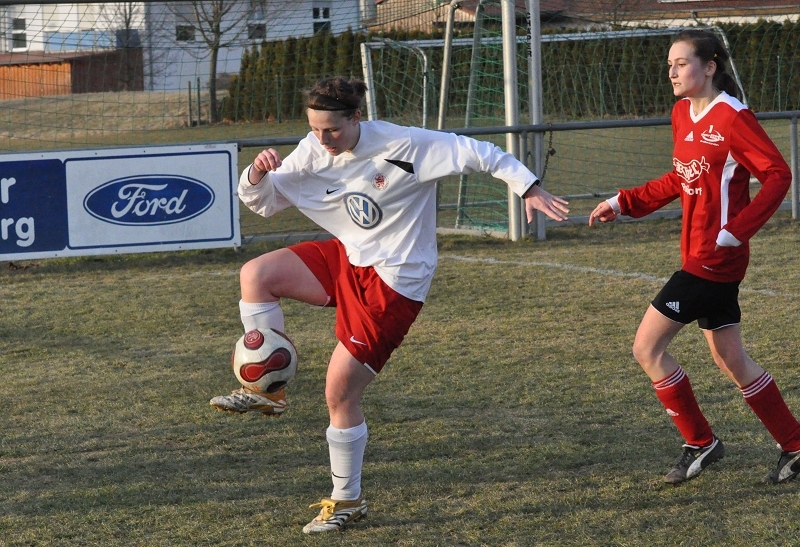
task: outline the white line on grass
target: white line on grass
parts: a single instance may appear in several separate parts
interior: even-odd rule
[[[440,259],[447,259],[464,262],[479,263],[498,265],[506,265],[550,268],[576,272],[595,274],[608,277],[629,278],[655,282],[662,284],[666,283],[668,279],[638,272],[627,272],[561,263],[534,261],[506,261],[493,258],[481,258],[453,255],[440,255]],[[800,295],[789,293],[784,293],[763,289],[756,289],[740,288],[740,292],[768,296],[798,298]]]

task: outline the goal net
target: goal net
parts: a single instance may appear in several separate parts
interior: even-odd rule
[[[438,128],[444,40],[450,0],[181,0],[172,2],[76,3],[72,4],[0,3],[0,150],[7,153],[54,149],[231,141],[242,143],[238,164],[245,166],[265,143],[303,137],[308,131],[300,92],[321,77],[335,75],[364,77],[364,50],[374,71],[369,82],[376,117],[400,123]],[[543,115],[546,123],[660,118],[668,115],[674,99],[666,77],[665,58],[672,32],[679,27],[700,25],[720,28],[727,38],[748,104],[755,112],[800,110],[800,15],[781,0],[741,0],[729,9],[707,1],[688,12],[682,2],[642,2],[638,0],[540,0]],[[591,200],[572,199],[574,215],[585,213],[597,196],[639,183],[668,169],[671,144],[668,126],[552,132],[543,137],[548,154],[544,183],[551,192],[567,196],[592,196]],[[505,125],[501,3],[497,0],[462,0],[455,9],[446,114],[440,123],[446,129]],[[507,187],[490,177],[472,176],[468,178],[441,181],[438,226],[504,231],[508,227]],[[527,1],[515,1],[517,83],[521,123],[528,123]],[[317,229],[310,221],[288,210],[268,221],[243,213],[242,232],[247,235],[289,234]],[[763,123],[787,159],[791,155],[786,121]],[[481,135],[485,139],[506,148],[505,135]],[[292,145],[277,145],[283,155],[291,151]]]

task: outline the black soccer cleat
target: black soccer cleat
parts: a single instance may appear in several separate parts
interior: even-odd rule
[[[782,452],[776,469],[764,477],[764,482],[777,484],[787,482],[793,480],[800,472],[800,451],[792,453],[790,452]]]
[[[706,447],[701,447],[684,444],[684,452],[681,458],[664,478],[664,482],[671,484],[678,484],[691,479],[697,476],[709,465],[720,460],[724,457],[725,450],[722,442],[714,436],[711,444]]]

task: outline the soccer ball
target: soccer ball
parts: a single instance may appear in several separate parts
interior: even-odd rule
[[[244,387],[255,392],[275,393],[285,386],[295,376],[297,369],[297,354],[294,345],[286,335],[274,329],[263,329],[259,328],[247,332],[238,340],[231,357],[231,363],[235,376]]]

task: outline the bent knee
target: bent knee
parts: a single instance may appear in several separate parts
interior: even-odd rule
[[[291,252],[284,249],[278,251],[274,251],[250,260],[243,265],[240,271],[240,280],[243,285],[273,286],[284,282],[292,277],[292,273],[282,263],[282,251]]]
[[[244,264],[241,268],[239,273],[240,281],[243,285],[251,283],[255,279],[257,279],[257,274],[258,268],[253,259]]]
[[[633,356],[642,367],[645,367],[659,361],[661,356],[663,353],[658,352],[655,347],[650,344],[641,341],[637,339],[634,342],[632,349]]]
[[[265,270],[263,265],[263,261],[260,256],[259,258],[253,259],[243,265],[240,270],[240,283],[250,285],[263,281]]]

